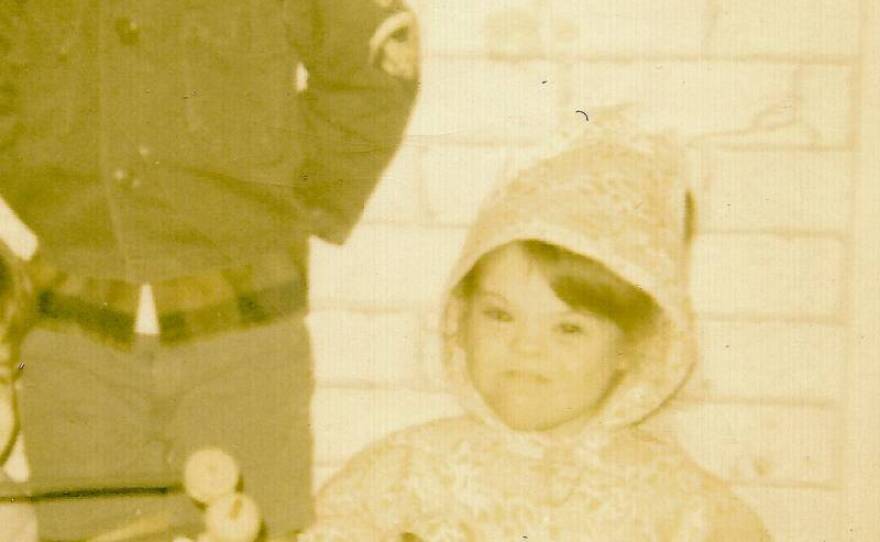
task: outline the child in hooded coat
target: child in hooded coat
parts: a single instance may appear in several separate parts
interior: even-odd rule
[[[451,276],[443,318],[446,375],[467,415],[438,420],[393,434],[359,454],[318,493],[318,521],[303,539],[309,542],[339,540],[520,541],[758,541],[770,539],[758,518],[721,482],[700,469],[672,443],[651,436],[640,423],[662,409],[681,386],[696,360],[686,276],[690,230],[687,192],[679,149],[664,138],[638,137],[616,128],[595,129],[567,150],[526,169],[499,187],[484,205]]]

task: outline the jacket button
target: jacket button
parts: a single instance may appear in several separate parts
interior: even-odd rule
[[[127,169],[121,168],[116,168],[112,173],[112,178],[118,182],[122,182],[129,181],[131,177],[131,173]]]
[[[137,22],[127,17],[120,17],[115,22],[115,29],[121,43],[128,46],[135,45],[138,41],[140,32],[140,28]]]
[[[129,170],[122,168],[117,168],[112,173],[112,177],[115,182],[123,188],[134,189],[140,188],[142,184],[142,179],[136,176]]]

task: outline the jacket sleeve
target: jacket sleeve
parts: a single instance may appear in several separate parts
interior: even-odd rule
[[[22,11],[23,3],[16,0],[0,0],[0,197],[4,203],[12,209],[18,217],[26,216],[37,203],[30,195],[32,191],[27,182],[11,177],[10,172],[14,164],[13,147],[20,132],[21,120],[18,103],[20,94],[17,78],[18,73],[23,69],[26,59],[26,40],[27,32]]]
[[[735,542],[739,541],[760,542],[771,542],[772,538],[757,514],[749,507],[725,484],[716,478],[703,474],[699,483],[690,487],[691,491],[682,492],[681,514],[677,523],[676,535],[667,539],[684,542],[695,540],[710,542]]]
[[[0,160],[6,157],[7,151],[13,140],[18,124],[18,118],[16,114],[17,91],[14,78],[15,63],[14,58],[20,45],[22,26],[19,14],[20,4],[11,0],[0,0]],[[0,161],[0,166],[5,166],[4,162]]]
[[[307,133],[302,135],[308,151],[305,165],[295,185],[299,198],[308,208],[308,218],[312,232],[327,241],[340,244],[347,239],[378,179],[399,145],[415,99],[419,79],[418,30],[413,14],[400,0],[313,0],[286,2],[285,15],[293,45],[298,50],[308,74],[307,87],[301,95]]]
[[[730,495],[723,497],[713,506],[709,515],[709,535],[704,539],[714,542],[735,542],[740,541],[771,542],[772,538],[757,515],[741,501]]]
[[[737,541],[768,542],[772,540],[758,515],[742,500],[734,492],[725,481],[701,468],[673,442],[666,441],[654,450],[657,458],[655,485],[668,497],[658,504],[658,510],[663,511],[658,519],[659,539],[680,542],[698,541],[709,542],[732,542]],[[672,508],[662,507],[664,503]]]

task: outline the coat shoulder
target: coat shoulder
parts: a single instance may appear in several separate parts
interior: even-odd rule
[[[644,481],[666,496],[669,502],[678,502],[678,532],[692,532],[709,533],[705,539],[716,541],[767,541],[771,539],[759,515],[737,495],[727,482],[702,467],[673,440],[660,438],[650,433],[634,430],[623,440],[618,457],[638,464]]]

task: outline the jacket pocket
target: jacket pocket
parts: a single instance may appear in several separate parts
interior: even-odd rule
[[[240,173],[249,166],[273,164],[282,161],[289,146],[289,134],[295,100],[294,73],[296,58],[288,43],[279,16],[273,16],[273,7],[280,3],[263,0],[252,0],[248,2],[205,2],[189,0],[181,26],[182,51],[181,62],[183,113],[189,141],[194,145],[194,151],[202,155],[196,160],[210,163],[212,168],[232,174]]]

